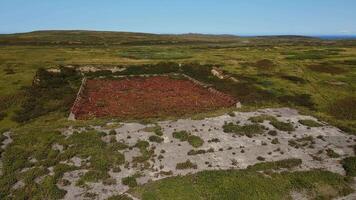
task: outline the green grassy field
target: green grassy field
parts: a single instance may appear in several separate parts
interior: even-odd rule
[[[11,41],[11,45],[0,45],[0,101],[0,111],[5,116],[0,123],[1,127],[10,128],[15,125],[11,119],[12,113],[18,106],[21,100],[22,88],[30,85],[36,72],[39,68],[50,68],[62,65],[83,65],[87,64],[102,65],[125,65],[154,63],[170,61],[180,63],[188,63],[197,62],[203,64],[217,65],[240,81],[231,88],[243,104],[245,109],[267,107],[291,106],[320,118],[338,126],[347,132],[355,133],[356,127],[355,100],[356,74],[356,51],[355,42],[346,41],[332,42],[300,37],[280,38],[257,38],[221,37],[205,35],[185,35],[181,36],[119,33],[106,32],[102,34],[98,32],[37,32],[20,35],[10,35],[0,36],[0,44]],[[161,44],[162,41],[175,41],[175,44]],[[81,41],[78,45],[75,41]],[[147,44],[147,40],[152,42]]]
[[[114,151],[121,147],[103,145],[97,132],[88,131],[86,136],[80,134],[65,141],[56,130],[70,126],[79,126],[86,127],[90,124],[103,124],[104,120],[96,120],[71,122],[67,121],[69,107],[72,101],[69,96],[76,93],[78,82],[60,78],[60,86],[55,88],[45,87],[38,90],[30,90],[34,77],[40,68],[51,68],[68,65],[125,66],[170,62],[187,64],[198,63],[200,67],[209,66],[218,66],[227,74],[235,78],[237,82],[217,80],[208,75],[209,71],[199,68],[189,72],[198,80],[215,85],[216,88],[234,95],[243,104],[242,111],[271,107],[293,107],[306,114],[314,116],[340,128],[349,134],[356,134],[356,41],[325,41],[304,37],[267,37],[245,38],[229,36],[193,35],[160,35],[105,32],[84,32],[80,31],[62,32],[54,31],[7,35],[0,35],[0,133],[11,130],[14,137],[14,143],[4,150],[3,159],[5,175],[0,177],[0,198],[7,195],[9,189],[15,182],[18,176],[26,178],[28,185],[16,195],[20,198],[41,199],[41,192],[45,191],[49,199],[55,199],[63,195],[54,184],[63,174],[67,166],[60,166],[60,161],[73,155],[91,156],[93,160],[92,173],[83,179],[94,180],[107,177],[106,169],[122,164],[122,157]],[[271,174],[271,180],[255,171],[250,170],[246,172],[233,171],[209,172],[204,172],[186,177],[172,178],[143,186],[134,192],[145,199],[229,199],[238,193],[244,199],[286,199],[285,191],[302,190],[312,194],[321,193],[320,198],[329,198],[327,190],[332,190],[336,194],[346,194],[349,190],[343,177],[327,172],[318,171]],[[40,185],[34,183],[32,179],[41,174],[48,173],[40,166],[54,166],[58,168],[54,175]],[[49,146],[56,142],[67,146],[74,145],[67,155],[60,155]],[[23,120],[23,108],[30,102],[36,102],[27,113],[36,112],[31,119]],[[34,166],[26,160],[30,155],[42,161]],[[25,166],[35,168],[27,173],[19,173]],[[213,113],[197,113],[197,117],[203,117]],[[179,196],[174,196],[174,190],[178,191]],[[46,108],[46,112],[40,112],[41,108]],[[236,191],[236,185],[242,186]]]

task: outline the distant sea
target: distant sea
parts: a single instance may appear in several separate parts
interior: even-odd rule
[[[317,36],[319,35],[315,35],[311,37],[315,37],[328,40],[337,40],[352,39],[356,39],[356,35],[325,35]]]

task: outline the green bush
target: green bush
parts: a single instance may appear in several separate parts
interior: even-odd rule
[[[328,156],[331,158],[338,158],[341,156],[335,152],[335,151],[331,149],[327,149],[326,151]]]
[[[136,177],[134,176],[129,176],[122,179],[122,184],[129,186],[131,188],[136,187],[138,185],[136,179]]]
[[[25,96],[23,101],[19,110],[16,111],[13,120],[20,123],[28,121],[49,113],[55,111],[68,112],[72,105],[74,101],[81,82],[81,77],[78,72],[73,69],[67,68],[61,68],[61,73],[51,73],[44,69],[39,69],[36,75],[34,84],[30,87],[24,88],[23,91]]]
[[[186,131],[180,131],[178,132],[173,132],[173,137],[180,140],[181,141],[187,141],[189,136],[189,133]]]
[[[188,140],[188,143],[192,146],[196,148],[201,147],[203,145],[204,141],[199,137],[194,135],[190,135],[187,140]]]
[[[147,127],[143,130],[149,132],[154,132],[157,136],[161,136],[163,135],[162,128],[160,126],[157,125],[152,127]]]
[[[198,150],[195,150],[194,149],[190,150],[187,154],[188,155],[194,155],[203,154],[207,153],[207,151],[202,149]]]
[[[283,122],[277,121],[272,121],[269,123],[277,129],[283,131],[295,131],[295,130],[294,126],[290,123]]]
[[[356,157],[350,157],[343,159],[342,163],[343,167],[345,170],[347,175],[350,176],[355,177],[356,175]]]
[[[299,120],[298,122],[303,125],[310,127],[320,127],[323,125],[313,120]]]
[[[159,143],[161,143],[164,139],[156,135],[153,135],[149,137],[149,141]]]
[[[247,120],[249,120],[254,123],[263,123],[265,121],[276,121],[276,118],[274,116],[266,115],[260,115],[258,116],[251,117]]]
[[[120,194],[122,195],[115,195],[108,198],[107,200],[131,200],[133,199],[125,194]]]
[[[194,162],[193,164],[190,160],[186,160],[188,161],[181,163],[177,163],[176,168],[176,169],[180,170],[187,169],[197,169],[197,166]]]
[[[232,133],[242,135],[247,135],[245,136],[251,137],[255,135],[262,134],[264,131],[264,127],[258,124],[247,124],[242,126],[229,122],[231,123],[225,123],[223,126],[223,131],[226,133]]]
[[[293,159],[288,159],[272,162],[268,162],[258,163],[252,166],[250,166],[246,169],[258,171],[265,170],[273,170],[286,169],[290,169],[294,167],[300,166],[302,164],[302,160],[301,159],[297,159],[291,158]]]

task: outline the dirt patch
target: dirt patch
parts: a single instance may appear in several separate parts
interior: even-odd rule
[[[205,87],[185,78],[173,78],[166,76],[152,76],[150,77],[133,77],[114,80],[91,79],[87,80],[80,98],[73,106],[72,111],[76,119],[86,119],[94,117],[110,117],[133,118],[161,117],[166,116],[178,116],[217,109],[218,108],[235,106],[236,101],[233,97],[219,92],[213,89]]]

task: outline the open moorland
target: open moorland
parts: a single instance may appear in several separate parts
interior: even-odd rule
[[[0,199],[159,199],[355,199],[356,153],[356,40],[323,40],[315,38],[296,36],[246,37],[191,34],[179,35],[161,35],[138,33],[79,31],[41,31],[21,34],[0,35]],[[72,113],[77,120],[68,120]]]

